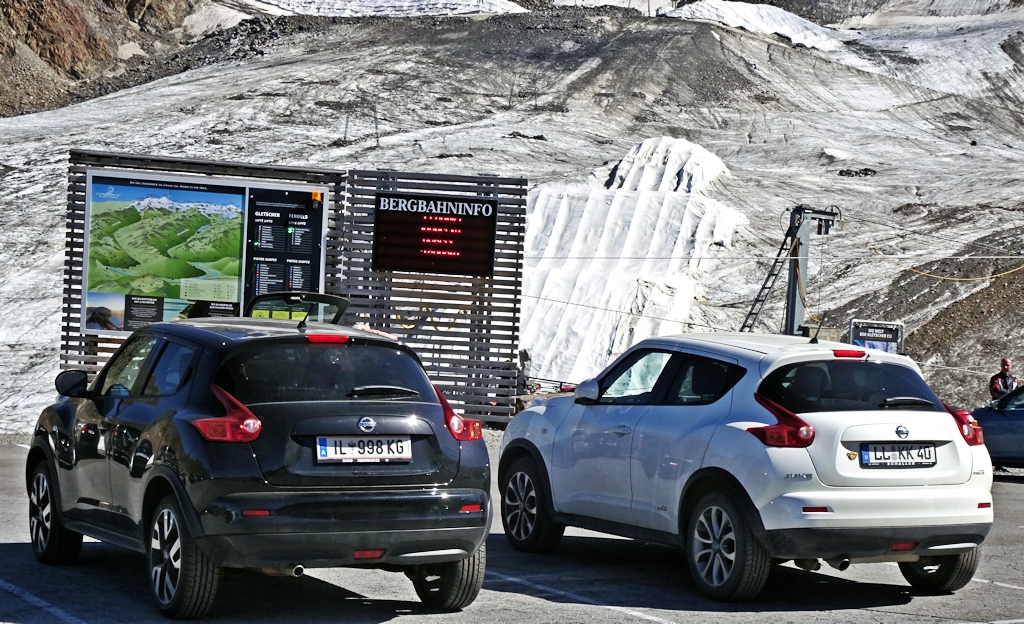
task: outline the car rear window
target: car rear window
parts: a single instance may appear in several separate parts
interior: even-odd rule
[[[795,413],[892,409],[904,409],[934,411],[944,411],[942,404],[920,376],[912,369],[895,364],[878,362],[833,360],[804,362],[783,366],[769,374],[761,383],[758,393]],[[897,397],[909,399],[896,401]]]
[[[222,364],[213,381],[245,404],[306,401],[393,400],[436,402],[436,395],[422,368],[413,356],[403,350],[375,344],[312,344],[304,342],[267,342],[247,344],[232,352]]]

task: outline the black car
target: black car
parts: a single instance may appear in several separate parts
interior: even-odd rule
[[[209,318],[153,325],[130,336],[89,386],[84,371],[63,371],[55,382],[62,399],[42,412],[26,466],[32,545],[40,562],[67,563],[78,557],[83,534],[146,554],[154,597],[165,614],[182,618],[199,617],[210,609],[224,572],[257,568],[269,574],[300,575],[304,567],[370,566],[407,574],[424,603],[445,610],[462,609],[476,598],[484,578],[485,546],[491,515],[489,460],[479,421],[461,418],[429,381],[414,351],[377,334],[334,325],[251,318]]]
[[[985,406],[978,408],[971,413],[972,418],[978,421],[984,432],[985,443],[991,457],[993,465],[997,467],[1007,467],[1024,468],[1024,385]]]

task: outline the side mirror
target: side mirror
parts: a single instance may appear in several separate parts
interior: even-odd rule
[[[596,403],[599,399],[600,389],[597,379],[590,379],[581,383],[576,387],[574,403],[587,405]]]
[[[88,393],[88,377],[86,372],[79,370],[67,370],[60,373],[55,380],[55,387],[59,394],[63,396],[74,397],[85,397]]]

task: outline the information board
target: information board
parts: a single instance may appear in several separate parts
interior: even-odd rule
[[[162,174],[89,170],[86,177],[86,226],[81,327],[84,334],[123,336],[152,323],[202,316],[238,316],[245,300],[257,294],[287,290],[322,292],[325,255],[324,187],[253,185],[246,180]]]
[[[903,322],[892,322],[855,319],[850,321],[850,343],[854,345],[888,352],[896,354],[903,352],[904,326]]]
[[[494,273],[495,241],[497,222],[497,199],[486,197],[433,195],[387,192],[377,192],[375,198],[374,234],[372,264],[373,270],[402,271],[491,277]]]
[[[246,218],[245,304],[255,296],[284,291],[323,292],[326,222],[324,206],[324,191],[289,188],[249,188]]]

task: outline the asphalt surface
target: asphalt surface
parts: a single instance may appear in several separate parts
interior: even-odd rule
[[[786,565],[776,569],[760,599],[742,604],[721,604],[701,598],[691,582],[680,554],[671,549],[579,530],[570,530],[559,549],[551,555],[527,555],[510,549],[497,518],[488,542],[488,574],[478,601],[459,614],[437,613],[423,607],[404,575],[370,570],[313,570],[300,579],[276,578],[249,572],[227,578],[208,620],[231,622],[301,622],[324,621],[369,622],[598,622],[873,622],[1024,622],[1024,477],[1017,476],[998,476],[994,489],[996,524],[984,546],[982,563],[973,582],[954,595],[919,596],[903,580],[895,564],[859,564],[842,573],[826,567],[812,574]],[[29,542],[23,467],[27,449],[18,445],[0,445],[0,621],[26,623],[166,622],[150,601],[143,556],[90,540],[77,564],[65,567],[43,566],[34,559]]]

